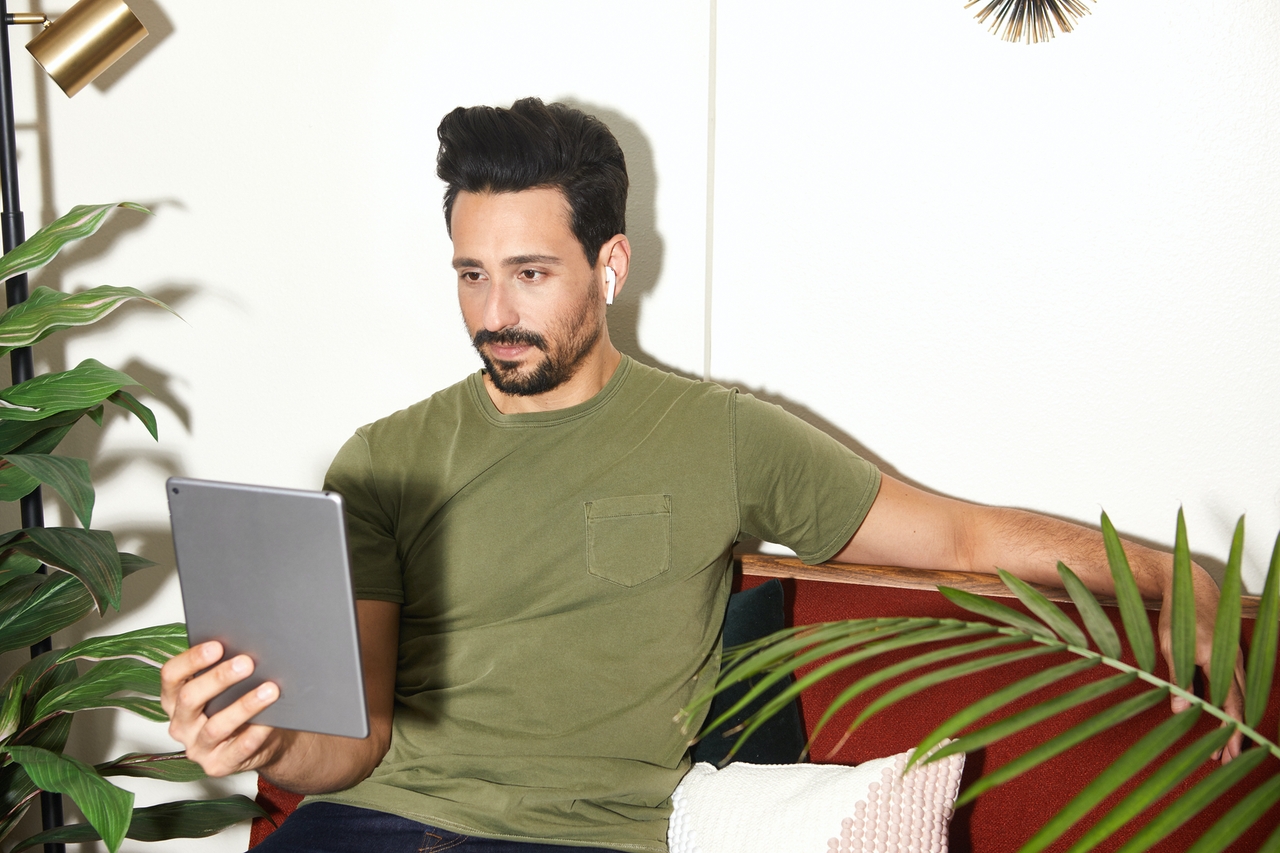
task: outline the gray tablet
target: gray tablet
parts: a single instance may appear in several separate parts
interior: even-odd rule
[[[257,722],[278,727],[354,737],[367,737],[368,725],[342,499],[336,494],[216,482],[174,477],[166,482],[177,564],[190,643],[195,644],[215,639],[223,644],[226,658],[245,652],[256,662],[254,675],[210,701],[207,713],[215,713],[267,679],[280,687],[280,698],[255,718]]]

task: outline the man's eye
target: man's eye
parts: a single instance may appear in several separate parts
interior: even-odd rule
[[[535,281],[542,277],[542,273],[536,270],[528,269],[520,272],[519,276],[522,280],[529,281]]]
[[[465,271],[460,274],[460,277],[467,282],[475,282],[480,280],[481,274],[475,271]]]

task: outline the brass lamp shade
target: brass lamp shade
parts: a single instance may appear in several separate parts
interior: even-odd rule
[[[73,96],[109,67],[148,34],[147,30],[122,0],[80,0],[52,23],[27,45],[28,51],[68,96]]]

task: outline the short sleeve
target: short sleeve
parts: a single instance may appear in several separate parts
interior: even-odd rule
[[[828,435],[777,406],[740,393],[735,399],[734,420],[735,473],[741,533],[790,546],[804,563],[815,564],[832,558],[853,536],[874,501],[880,486],[879,470]]]
[[[354,591],[357,599],[371,599],[404,603],[402,574],[391,513],[380,501],[369,448],[364,436],[358,432],[344,444],[331,464],[325,478],[325,489],[342,495],[345,507],[348,542],[351,555]]]

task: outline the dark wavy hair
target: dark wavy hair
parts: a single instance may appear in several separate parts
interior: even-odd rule
[[[514,192],[531,188],[554,187],[563,191],[571,210],[571,228],[591,265],[595,265],[601,245],[618,233],[625,233],[625,214],[628,180],[623,152],[609,129],[598,118],[561,103],[544,104],[539,98],[517,100],[509,109],[481,106],[456,108],[444,117],[438,129],[437,175],[447,184],[443,206],[447,229],[451,230],[451,211],[458,192]]]

